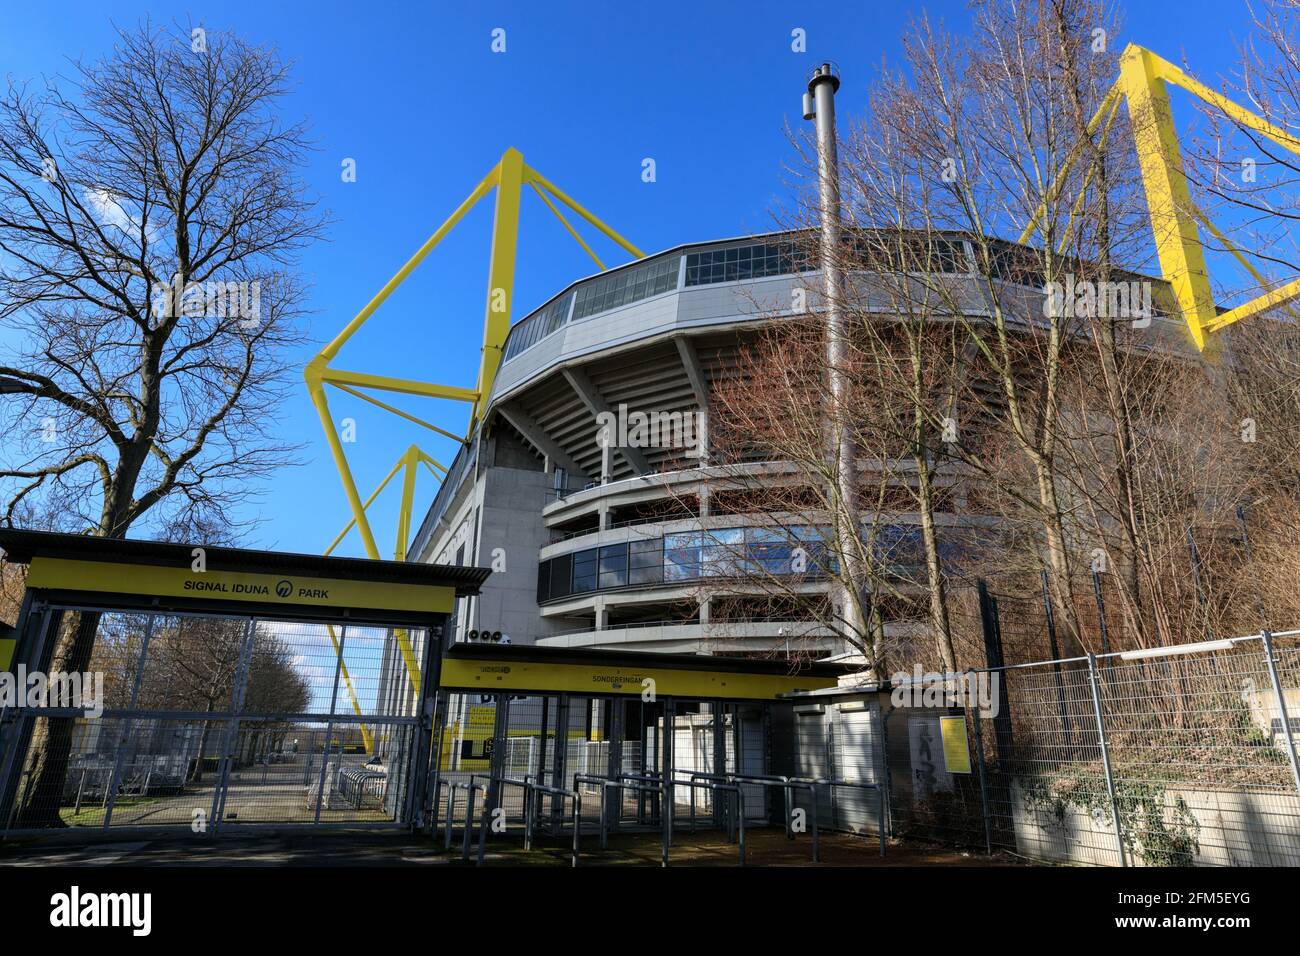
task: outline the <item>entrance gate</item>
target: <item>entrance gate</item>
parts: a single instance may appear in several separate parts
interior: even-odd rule
[[[403,667],[392,672],[393,629],[355,624],[336,626],[259,617],[120,612],[61,607],[50,610],[97,619],[97,634],[90,672],[103,677],[101,715],[70,708],[48,708],[28,718],[28,744],[6,829],[23,828],[26,821],[50,820],[55,812],[66,826],[110,828],[182,824],[198,831],[242,824],[399,824],[407,821],[413,746],[418,725],[414,688]],[[47,745],[54,721],[70,722],[71,745],[62,792],[36,790],[41,767],[36,750]],[[424,664],[426,635],[407,632],[421,649],[417,662]]]
[[[0,530],[0,543],[10,560],[30,561],[28,588],[10,670],[16,685],[39,673],[51,692],[45,702],[23,699],[0,706],[0,832],[14,833],[62,828],[120,831],[171,826],[209,834],[236,827],[407,826],[420,822],[431,732],[431,695],[438,682],[436,640],[457,593],[476,593],[486,570],[201,548],[205,570],[194,570],[196,548]]]

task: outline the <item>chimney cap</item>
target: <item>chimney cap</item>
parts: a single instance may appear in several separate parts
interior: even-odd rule
[[[840,72],[838,67],[833,61],[826,61],[813,70],[808,81],[808,89],[810,93],[815,91],[816,86],[823,82],[830,82],[832,86],[832,92],[837,92],[840,85]]]

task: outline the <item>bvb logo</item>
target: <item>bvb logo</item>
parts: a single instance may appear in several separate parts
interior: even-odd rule
[[[291,581],[286,579],[278,582],[276,586],[276,592],[279,597],[286,598],[291,595],[293,587]]]

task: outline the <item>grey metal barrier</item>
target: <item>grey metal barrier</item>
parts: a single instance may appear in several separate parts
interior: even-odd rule
[[[618,804],[620,815],[622,808],[622,791],[629,790],[650,792],[662,796],[666,785],[660,778],[634,774],[621,774],[616,778],[580,774],[575,776],[575,784],[584,783],[616,791],[619,795]],[[700,788],[707,789],[714,793],[734,793],[738,814],[739,824],[736,838],[728,833],[728,842],[738,842],[738,862],[742,867],[745,863],[746,848],[743,818],[744,814],[743,795],[739,786],[725,782],[707,781],[676,781],[677,785],[691,788],[692,802],[695,789]],[[609,827],[606,809],[609,801],[602,799],[600,807],[600,849],[607,849]],[[670,829],[665,819],[661,828],[662,839],[661,866],[668,867],[671,842]]]
[[[467,792],[467,798],[464,829],[462,841],[462,862],[468,862],[473,826],[473,813],[475,801],[475,794],[479,791],[483,791],[486,800],[487,787],[473,782],[447,781],[449,791],[445,830],[445,848],[450,850],[454,825],[454,813],[456,801],[456,791],[462,789]],[[480,865],[483,861],[485,849],[484,843],[485,830],[481,824],[477,861]]]
[[[873,790],[877,793],[878,803],[878,823],[880,856],[885,858],[887,839],[885,822],[885,795],[883,787],[878,784],[853,782],[845,780],[830,780],[814,778],[792,777],[790,783],[805,783],[817,787],[830,787],[833,796],[834,789],[841,788],[867,790]],[[814,793],[813,806],[813,817],[817,816],[817,803]],[[819,862],[815,844],[814,861]],[[814,834],[816,825],[814,821]]]

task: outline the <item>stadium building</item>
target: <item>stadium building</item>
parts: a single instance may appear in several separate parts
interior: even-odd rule
[[[772,481],[797,480],[791,463],[767,460],[720,467],[709,461],[707,414],[713,384],[735,371],[738,358],[766,324],[790,320],[795,301],[816,312],[820,274],[811,272],[797,233],[775,233],[753,237],[682,245],[572,283],[512,326],[481,427],[460,450],[411,547],[411,560],[494,568],[479,597],[461,599],[453,621],[453,640],[498,640],[551,647],[765,656],[781,654],[798,633],[801,653],[826,657],[847,651],[840,640],[813,620],[774,620],[755,603],[755,614],[743,614],[744,593],[729,601],[726,620],[716,612],[725,594],[714,581],[740,555],[770,555],[778,539],[767,516],[739,511],[725,492],[741,467]],[[1026,324],[1043,317],[1043,286],[1032,274],[1033,253],[1003,243],[992,285]],[[974,322],[989,316],[985,278],[976,274],[971,244],[955,236],[941,241],[936,261]],[[939,476],[947,487],[940,527],[987,524],[956,473]],[[899,511],[885,521],[898,549],[919,548],[918,516]],[[1182,324],[1157,314],[1144,337],[1187,343]],[[847,278],[852,295],[871,301],[880,277],[861,272]],[[886,617],[886,629],[916,629],[918,624]],[[824,580],[806,584],[811,599],[830,585]]]

